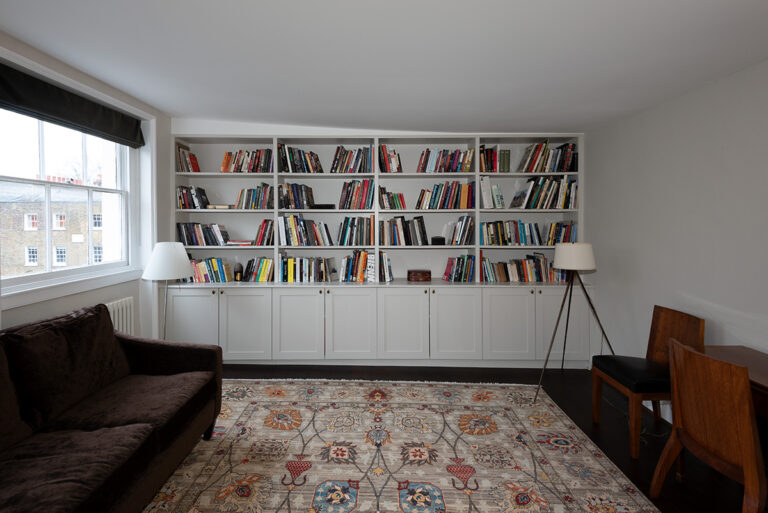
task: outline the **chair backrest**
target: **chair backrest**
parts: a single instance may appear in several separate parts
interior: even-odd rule
[[[672,386],[673,427],[678,430],[684,445],[698,457],[719,471],[743,483],[745,474],[765,480],[763,460],[755,418],[751,388],[747,368],[712,358],[694,350],[676,341],[670,340],[670,366]]]
[[[671,337],[683,344],[702,352],[704,351],[704,342],[705,320],[698,317],[665,307],[655,305],[654,307],[646,358],[665,365],[669,364],[669,354],[668,342]]]

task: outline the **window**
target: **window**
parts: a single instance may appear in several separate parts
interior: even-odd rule
[[[34,231],[38,230],[38,213],[25,213],[24,216],[24,231]]]
[[[53,230],[64,230],[66,227],[66,214],[58,213],[54,215],[52,227]]]
[[[27,246],[25,249],[25,266],[38,266],[38,248],[34,246]]]
[[[54,266],[62,266],[66,265],[67,253],[67,248],[64,246],[54,246]]]
[[[42,121],[0,108],[0,247],[0,276],[4,285],[13,286],[44,280],[61,275],[91,273],[87,266],[94,264],[113,264],[107,268],[128,265],[128,231],[127,214],[129,181],[128,174],[129,148],[88,134]]]

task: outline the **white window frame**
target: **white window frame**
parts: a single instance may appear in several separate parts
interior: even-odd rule
[[[30,267],[39,266],[39,251],[37,246],[24,246],[25,262],[25,266]],[[34,250],[34,254],[35,258],[33,262],[30,258],[31,251],[29,250]]]
[[[38,231],[39,227],[39,214],[35,213],[25,213],[24,216],[24,231]],[[33,226],[32,219],[34,216],[34,224]]]
[[[66,266],[67,254],[67,250],[66,246],[59,245],[55,245],[51,247],[53,252],[52,257],[52,266],[56,267],[57,266]],[[63,256],[63,260],[59,262],[59,257],[60,249]]]
[[[52,217],[51,229],[57,231],[66,230],[66,213],[54,213]]]

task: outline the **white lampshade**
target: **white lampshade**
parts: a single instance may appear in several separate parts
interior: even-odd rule
[[[578,243],[558,243],[555,247],[555,254],[553,268],[564,270],[589,271],[597,269],[596,268],[592,245],[589,243],[582,242]]]
[[[181,242],[158,242],[155,246],[153,250],[148,263],[142,275],[142,279],[149,280],[172,280],[192,277],[192,269],[184,247]]]

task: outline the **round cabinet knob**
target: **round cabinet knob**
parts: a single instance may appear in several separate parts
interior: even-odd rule
[[[321,290],[319,290],[319,294],[323,294],[323,291]]]
[[[425,289],[424,292],[426,294],[428,294],[428,290]]]
[[[530,290],[530,294],[534,294],[534,290]]]
[[[216,294],[216,290],[212,290],[212,295],[215,295]]]
[[[326,289],[326,293],[328,294],[331,294],[331,292],[329,288],[327,291]]]
[[[435,289],[432,289],[432,294],[435,294]]]
[[[224,294],[224,290],[220,290],[219,292],[222,296]]]
[[[542,290],[540,288],[538,291],[539,294],[542,294]]]

